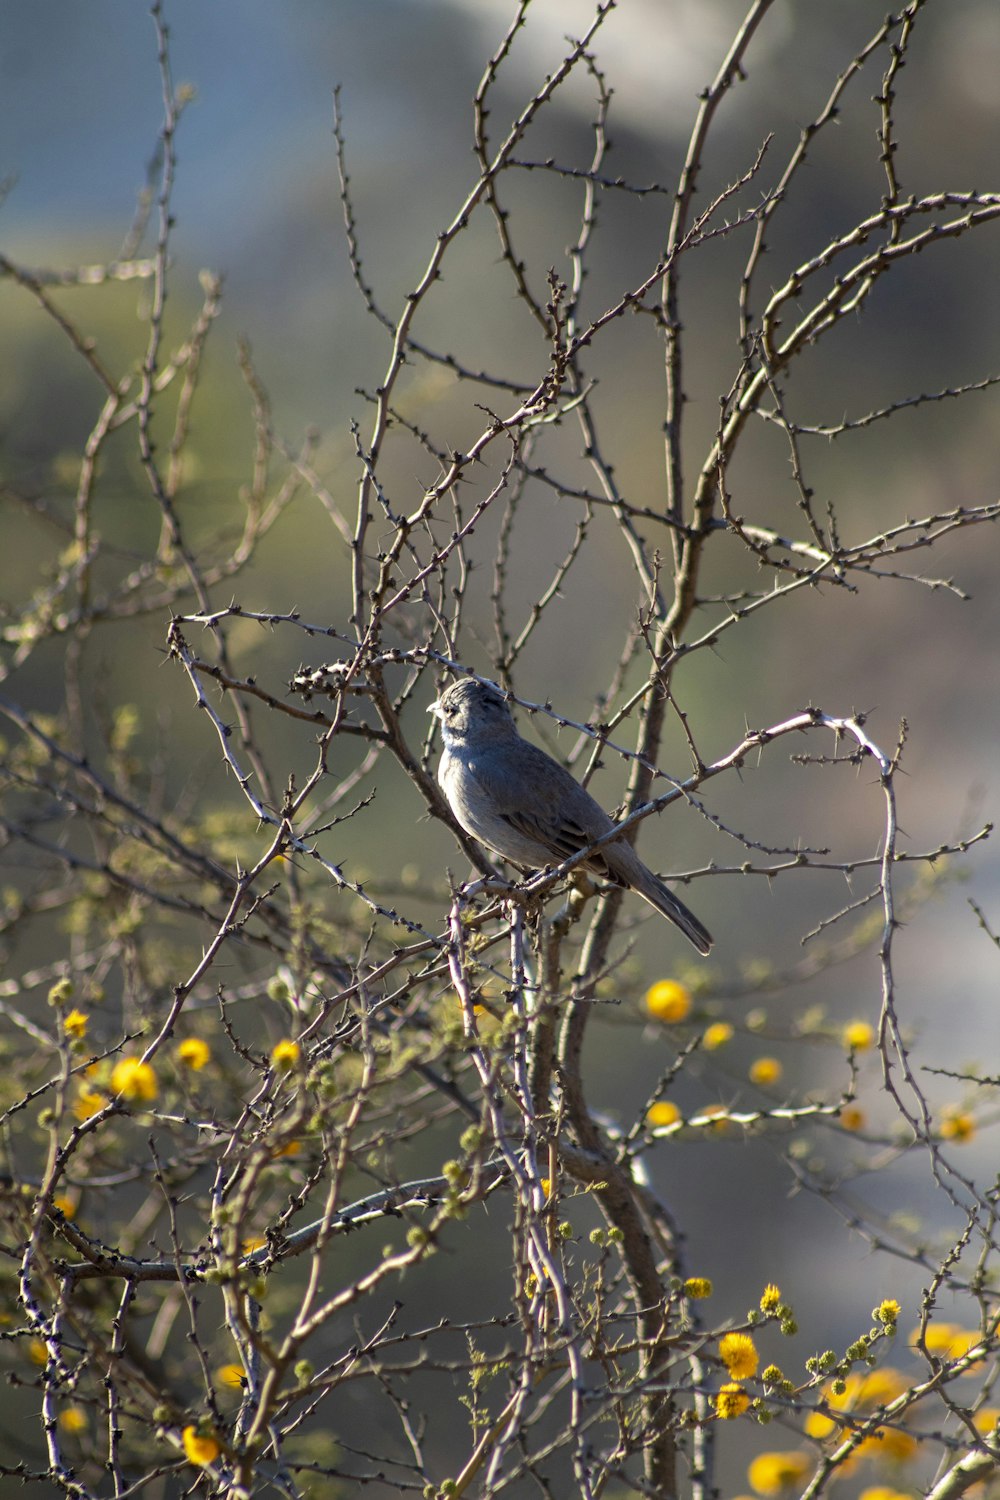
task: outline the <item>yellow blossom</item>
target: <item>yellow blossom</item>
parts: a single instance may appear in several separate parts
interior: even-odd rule
[[[681,1119],[681,1113],[677,1105],[669,1101],[660,1101],[651,1105],[646,1114],[646,1123],[651,1126],[659,1126],[663,1127],[673,1125]]]
[[[699,1113],[700,1117],[699,1123],[710,1122],[709,1128],[713,1133],[723,1135],[729,1134],[733,1128],[733,1124],[726,1106],[720,1103],[707,1104]]]
[[[738,1382],[734,1381],[723,1386],[715,1397],[716,1413],[722,1420],[732,1420],[737,1418],[745,1412],[749,1404],[749,1398]]]
[[[846,1050],[857,1052],[869,1050],[873,1046],[875,1038],[874,1028],[868,1023],[860,1020],[855,1020],[848,1023],[841,1032],[841,1040]]]
[[[279,1071],[288,1072],[297,1065],[301,1055],[301,1049],[298,1043],[290,1039],[283,1039],[276,1044],[271,1053],[271,1060],[273,1064]]]
[[[66,1194],[55,1194],[52,1200],[52,1206],[60,1212],[66,1220],[71,1220],[75,1217],[77,1209],[77,1200]]]
[[[843,1397],[833,1399],[831,1404],[851,1408],[855,1407],[870,1410],[894,1400],[909,1388],[909,1383],[901,1371],[891,1366],[885,1366],[862,1374],[852,1373],[847,1380],[847,1390]]]
[[[890,1486],[877,1485],[868,1487],[861,1491],[858,1500],[913,1500],[907,1492],[901,1492]]]
[[[895,1325],[898,1320],[901,1310],[900,1303],[894,1299],[884,1299],[873,1311],[873,1319],[885,1325]]]
[[[227,1363],[217,1368],[215,1372],[216,1381],[220,1386],[230,1389],[241,1390],[245,1377],[244,1367],[236,1363]]]
[[[950,1360],[961,1358],[979,1342],[980,1335],[974,1331],[963,1329],[957,1324],[945,1322],[928,1324],[924,1342],[929,1353]]]
[[[157,1097],[158,1085],[153,1068],[136,1057],[124,1057],[117,1063],[112,1071],[110,1084],[112,1091],[123,1095],[127,1100],[135,1102],[151,1102]]]
[[[69,1036],[75,1039],[81,1039],[85,1036],[89,1022],[89,1014],[75,1007],[63,1017],[63,1030]]]
[[[960,1331],[957,1324],[946,1322],[932,1322],[926,1327],[923,1340],[925,1347],[930,1354],[948,1356],[954,1336]],[[920,1330],[916,1329],[911,1336],[911,1343],[916,1343],[920,1336]]]
[[[837,1393],[829,1383],[822,1394],[832,1411],[832,1418],[820,1412],[810,1412],[806,1418],[804,1428],[808,1436],[821,1441],[836,1434],[839,1440],[841,1433],[840,1415],[873,1412],[898,1398],[910,1387],[902,1371],[889,1366],[863,1373],[854,1371],[845,1378],[843,1391]],[[861,1443],[856,1450],[858,1454],[873,1455],[878,1451],[889,1457],[902,1459],[911,1456],[916,1441],[907,1433],[889,1429],[880,1429]]]
[[[87,1413],[82,1406],[73,1404],[66,1407],[60,1414],[58,1419],[60,1428],[68,1434],[76,1434],[85,1430],[88,1425]]]
[[[962,1110],[956,1106],[950,1106],[944,1110],[940,1130],[942,1138],[946,1140],[951,1140],[957,1143],[965,1143],[972,1140],[976,1133],[976,1126],[974,1118],[969,1112]]]
[[[797,1484],[811,1468],[811,1460],[805,1453],[797,1451],[787,1452],[766,1452],[757,1456],[749,1465],[748,1478],[752,1488],[760,1495],[767,1497],[780,1495],[783,1491]]]
[[[46,1345],[42,1339],[38,1338],[32,1338],[28,1344],[28,1351],[29,1357],[34,1364],[41,1366],[47,1365],[48,1357],[48,1351]]]
[[[73,1106],[73,1112],[78,1120],[85,1121],[103,1109],[107,1102],[106,1095],[82,1083]]]
[[[804,1432],[810,1437],[820,1441],[824,1440],[837,1430],[835,1422],[829,1417],[818,1411],[812,1411],[807,1414],[804,1424]]]
[[[197,1466],[206,1466],[212,1464],[218,1457],[221,1451],[220,1444],[212,1432],[202,1433],[195,1425],[188,1425],[182,1431],[182,1442],[185,1454],[189,1462]]]
[[[301,1153],[302,1147],[301,1141],[293,1139],[275,1148],[272,1153],[272,1159],[287,1158],[296,1157]]]
[[[701,1300],[711,1297],[714,1289],[713,1284],[709,1278],[701,1277],[690,1277],[684,1283],[684,1293],[690,1300]]]
[[[711,1051],[719,1049],[731,1040],[734,1034],[734,1027],[728,1022],[717,1022],[708,1026],[703,1034],[702,1044],[705,1049]]]
[[[991,1436],[1000,1421],[1000,1408],[994,1407],[982,1407],[973,1416],[973,1424],[978,1432],[987,1437]]]
[[[770,1283],[765,1286],[761,1295],[759,1304],[760,1310],[766,1314],[776,1311],[781,1302],[781,1292],[777,1285]]]
[[[894,1428],[885,1427],[878,1429],[860,1442],[855,1452],[864,1457],[886,1457],[898,1462],[904,1462],[913,1456],[918,1446],[917,1439],[910,1433]]]
[[[175,1050],[175,1056],[180,1064],[194,1071],[200,1071],[211,1060],[211,1051],[207,1043],[200,1038],[192,1037],[179,1042]]]
[[[768,1056],[763,1056],[754,1061],[749,1070],[749,1078],[754,1084],[765,1087],[775,1084],[780,1080],[783,1070],[782,1065],[778,1059]]]
[[[755,1374],[758,1366],[758,1355],[752,1339],[748,1334],[733,1332],[724,1336],[720,1341],[719,1354],[731,1377],[735,1379],[745,1379]]]
[[[847,1105],[840,1111],[839,1122],[844,1129],[852,1133],[860,1131],[866,1127],[867,1119],[863,1111],[856,1105]]]
[[[888,1365],[868,1372],[861,1377],[861,1386],[858,1398],[859,1405],[864,1405],[870,1408],[893,1401],[910,1388],[910,1382],[900,1369]]]
[[[661,980],[654,984],[646,993],[645,1002],[647,1010],[651,1017],[666,1024],[676,1024],[685,1020],[690,1013],[692,1002],[690,991],[677,980]]]
[[[446,998],[446,1004],[454,1006],[460,1017],[465,1014],[466,1004],[461,995],[455,992],[449,992]],[[473,1001],[471,1007],[473,1014],[477,1016],[488,1014],[487,1007],[478,1001]]]

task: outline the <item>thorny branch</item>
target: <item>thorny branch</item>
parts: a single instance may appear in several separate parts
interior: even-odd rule
[[[1,607],[4,803],[0,829],[13,881],[0,895],[0,1021],[11,1066],[2,1101],[4,1253],[16,1313],[0,1332],[11,1379],[39,1421],[0,1472],[78,1500],[183,1487],[228,1498],[370,1490],[372,1494],[716,1495],[716,1449],[774,1418],[798,1441],[789,1484],[811,1500],[881,1449],[911,1460],[940,1500],[994,1475],[999,1454],[989,1422],[998,1348],[996,1184],[955,1153],[997,1117],[994,1071],[929,1068],[910,1015],[898,945],[952,865],[990,836],[988,820],[908,841],[905,808],[926,795],[865,714],[783,706],[755,731],[693,690],[714,649],[788,611],[823,676],[808,609],[824,589],[858,609],[900,580],[966,601],[961,545],[1000,521],[1000,501],[961,494],[899,512],[879,489],[862,508],[838,500],[814,444],[990,394],[996,374],[930,382],[833,418],[798,416],[801,367],[856,330],[884,283],[996,231],[998,193],[908,186],[905,69],[934,7],[911,0],[853,46],[791,149],[768,126],[724,180],[714,165],[772,21],[773,0],[751,0],[698,104],[677,176],[617,165],[612,31],[626,9],[604,0],[544,73],[532,50],[539,7],[520,0],[472,95],[473,174],[413,273],[411,220],[398,241],[410,287],[397,314],[367,271],[351,172],[351,99],[335,92],[334,145],[350,272],[375,335],[390,340],[380,382],[334,436],[280,437],[265,382],[245,342],[236,353],[252,435],[244,486],[204,507],[193,490],[224,282],[208,272],[182,335],[176,143],[189,93],[175,85],[164,5],[151,7],[162,105],[157,149],[121,250],[101,264],[34,267],[0,256],[0,274],[56,332],[94,391],[71,494],[2,493],[14,523],[45,533],[46,566]],[[734,1241],[729,1205],[693,1155],[766,1149],[783,1182],[832,1209],[852,1236],[920,1281],[913,1373],[866,1385],[897,1324],[889,1297],[837,1352],[759,1370],[754,1343],[795,1335],[793,1308],[775,1291],[745,1316],[731,1283],[708,1312],[684,1191],[693,1169],[717,1239]],[[433,774],[438,745],[424,710],[443,682],[462,672],[498,682],[540,737],[598,794],[601,765],[620,762],[626,783],[614,831],[589,849],[537,873],[503,868],[456,823]],[[806,947],[795,961],[720,965],[652,988],[640,1034],[636,906],[586,874],[585,859],[675,805],[706,851],[669,877],[720,903],[780,878]],[[792,735],[836,810],[831,837],[772,831],[755,806],[756,775],[788,776],[775,749]],[[873,75],[875,192],[827,178],[825,214],[795,218],[808,173]],[[717,251],[729,256],[735,338],[717,358],[718,414],[704,423],[693,390],[717,352],[699,313],[698,274]],[[795,993],[847,964],[872,1020],[847,1029],[803,1006],[791,1022],[733,1002]],[[126,362],[88,328],[97,297],[135,282],[144,289],[141,344]],[[864,1199],[865,1180],[928,1179],[938,1205],[931,1231],[894,1222]],[[825,1070],[788,1086],[725,1059],[762,1042],[825,1056]],[[151,538],[124,531],[112,482],[118,445],[129,445]],[[607,1109],[596,1047],[627,1027],[629,1085]],[[649,417],[664,436],[663,476],[638,497],[635,433]],[[322,594],[279,599],[288,555],[322,558]],[[754,489],[751,433],[779,432],[787,471]],[[566,250],[558,266],[538,257],[538,191]],[[941,1340],[940,1308],[959,1305],[977,1327]],[[946,546],[955,577],[914,571],[916,557]],[[880,1122],[867,1119],[865,1052],[877,1058]],[[468,301],[461,289],[482,228],[490,253]],[[939,1109],[930,1073],[962,1084],[961,1104]],[[586,88],[594,102],[585,130],[563,104]],[[658,406],[644,404],[653,361],[663,362]],[[141,633],[168,615],[166,650]],[[517,337],[493,336],[493,306]]]

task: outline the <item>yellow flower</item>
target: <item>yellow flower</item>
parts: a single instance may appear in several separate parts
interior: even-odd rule
[[[290,1039],[283,1039],[276,1044],[271,1053],[271,1060],[273,1064],[279,1071],[288,1072],[292,1070],[299,1061],[301,1054],[301,1049],[298,1043]]]
[[[749,1404],[749,1398],[738,1382],[734,1381],[723,1386],[715,1397],[716,1414],[723,1420],[732,1420],[737,1418],[745,1412]]]
[[[960,1358],[979,1342],[980,1335],[970,1330],[962,1329],[959,1325],[947,1322],[931,1323],[926,1330],[925,1343],[928,1352],[944,1359],[952,1360]]]
[[[890,1486],[877,1485],[868,1487],[861,1491],[858,1500],[912,1500],[907,1493],[899,1491]]]
[[[449,992],[448,1003],[452,1004],[460,1014],[464,1013],[465,1003],[461,995],[456,992]],[[479,1016],[489,1014],[487,1006],[479,1001],[473,1000],[471,1008],[474,1015]],[[485,987],[479,993],[486,993]]]
[[[848,1376],[848,1392],[839,1401],[835,1399],[831,1404],[840,1405],[851,1399],[851,1404],[870,1410],[894,1400],[909,1388],[909,1383],[900,1370],[890,1366],[886,1366],[861,1375]],[[856,1380],[856,1386],[851,1385]]]
[[[655,1127],[663,1127],[673,1125],[681,1119],[681,1113],[677,1105],[669,1101],[660,1101],[651,1105],[646,1114],[646,1124]]]
[[[758,1355],[752,1339],[748,1334],[733,1332],[724,1336],[720,1341],[719,1354],[731,1377],[735,1379],[745,1379],[755,1374],[758,1367]]]
[[[841,1040],[846,1050],[857,1052],[869,1050],[873,1046],[875,1038],[874,1028],[868,1023],[860,1020],[855,1020],[848,1023],[841,1032]]]
[[[710,1279],[703,1277],[690,1277],[684,1283],[684,1293],[690,1300],[702,1300],[712,1296],[714,1288]]]
[[[115,1065],[111,1075],[111,1088],[113,1092],[122,1094],[127,1100],[138,1102],[151,1102],[157,1097],[158,1085],[153,1068],[136,1057],[124,1057]]]
[[[960,1330],[956,1324],[945,1322],[934,1322],[927,1326],[924,1336],[924,1343],[928,1352],[932,1354],[947,1356],[950,1352],[951,1344],[955,1336]],[[915,1330],[911,1337],[911,1343],[915,1343],[919,1337],[919,1330]]]
[[[757,1456],[749,1465],[748,1478],[752,1488],[760,1495],[768,1497],[780,1495],[782,1491],[798,1483],[811,1468],[811,1460],[805,1453],[794,1451],[790,1452],[766,1452]]]
[[[219,1385],[229,1389],[241,1390],[245,1377],[245,1372],[241,1365],[234,1363],[228,1363],[217,1368],[215,1372],[216,1379]]]
[[[85,1121],[103,1109],[107,1102],[105,1095],[85,1084],[81,1084],[75,1101],[73,1105],[73,1112],[78,1120]]]
[[[28,1354],[31,1361],[36,1365],[43,1366],[47,1364],[48,1358],[48,1350],[43,1340],[39,1338],[32,1338],[28,1344]]]
[[[898,1320],[901,1310],[900,1303],[894,1299],[884,1299],[873,1311],[873,1320],[886,1325],[895,1325]]]
[[[867,1120],[863,1111],[857,1105],[847,1105],[841,1111],[839,1117],[840,1124],[844,1129],[853,1133],[866,1128]]]
[[[86,1412],[81,1406],[74,1404],[66,1407],[59,1415],[59,1425],[63,1431],[69,1434],[76,1434],[85,1430],[89,1424]]]
[[[754,1084],[767,1087],[776,1083],[781,1079],[783,1070],[782,1065],[778,1059],[768,1056],[757,1058],[749,1069],[749,1078]]]
[[[703,1107],[699,1113],[701,1122],[710,1121],[709,1129],[715,1134],[728,1135],[733,1129],[733,1124],[726,1106],[720,1103],[711,1103]]]
[[[775,1284],[769,1284],[765,1288],[761,1296],[759,1304],[760,1310],[766,1314],[774,1312],[781,1303],[781,1291]]]
[[[647,992],[645,998],[645,1005],[650,1016],[666,1024],[676,1024],[685,1020],[690,1013],[692,1002],[690,991],[680,982],[673,980],[661,980],[653,985]]]
[[[183,1449],[189,1462],[197,1466],[206,1466],[212,1464],[219,1456],[221,1448],[217,1439],[211,1431],[203,1435],[195,1425],[188,1425],[183,1429],[182,1436]]]
[[[60,1211],[65,1219],[71,1220],[75,1217],[78,1205],[77,1200],[66,1194],[55,1194],[52,1200],[52,1207]]]
[[[175,1055],[179,1063],[193,1071],[200,1071],[211,1060],[211,1051],[207,1043],[200,1038],[192,1037],[179,1042],[175,1050]]]
[[[835,1422],[829,1417],[818,1411],[812,1411],[807,1414],[804,1424],[804,1432],[810,1437],[820,1441],[824,1440],[837,1430]]]
[[[734,1034],[734,1029],[731,1024],[724,1022],[717,1022],[708,1026],[703,1034],[702,1044],[705,1049],[711,1051],[719,1049],[731,1040]]]
[[[880,1428],[860,1442],[856,1450],[861,1457],[886,1457],[898,1462],[903,1462],[912,1457],[918,1446],[917,1440],[912,1434],[893,1428]]]
[[[965,1143],[972,1140],[976,1133],[976,1125],[973,1116],[955,1106],[950,1106],[944,1109],[940,1130],[942,1138],[960,1143]]]
[[[905,1375],[893,1367],[887,1366],[866,1373],[852,1372],[844,1382],[845,1389],[837,1395],[829,1384],[822,1393],[833,1412],[833,1419],[820,1412],[812,1412],[805,1418],[804,1430],[808,1436],[821,1441],[841,1431],[837,1419],[841,1414],[871,1412],[893,1401],[909,1388]],[[857,1454],[873,1454],[878,1451],[888,1457],[909,1458],[916,1444],[909,1434],[887,1429],[880,1430],[858,1445]]]
[[[992,1435],[1000,1420],[1000,1408],[994,1407],[982,1407],[974,1415],[972,1420],[977,1431],[988,1437]]]
[[[74,1007],[63,1019],[63,1028],[65,1033],[72,1038],[79,1039],[84,1037],[89,1023],[89,1017],[87,1013]]]
[[[301,1141],[293,1139],[280,1146],[276,1147],[272,1153],[272,1159],[287,1158],[296,1157],[301,1153],[302,1147]]]

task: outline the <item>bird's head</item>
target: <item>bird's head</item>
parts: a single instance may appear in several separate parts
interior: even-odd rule
[[[516,731],[510,709],[503,693],[494,685],[469,678],[463,678],[449,686],[429,709],[441,721],[446,742],[482,742],[510,738]]]

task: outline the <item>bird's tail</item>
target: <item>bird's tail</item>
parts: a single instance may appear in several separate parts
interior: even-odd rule
[[[698,919],[673,893],[665,884],[648,873],[651,879],[642,885],[633,887],[645,900],[680,929],[697,950],[703,955],[708,955],[713,945],[713,937]]]

